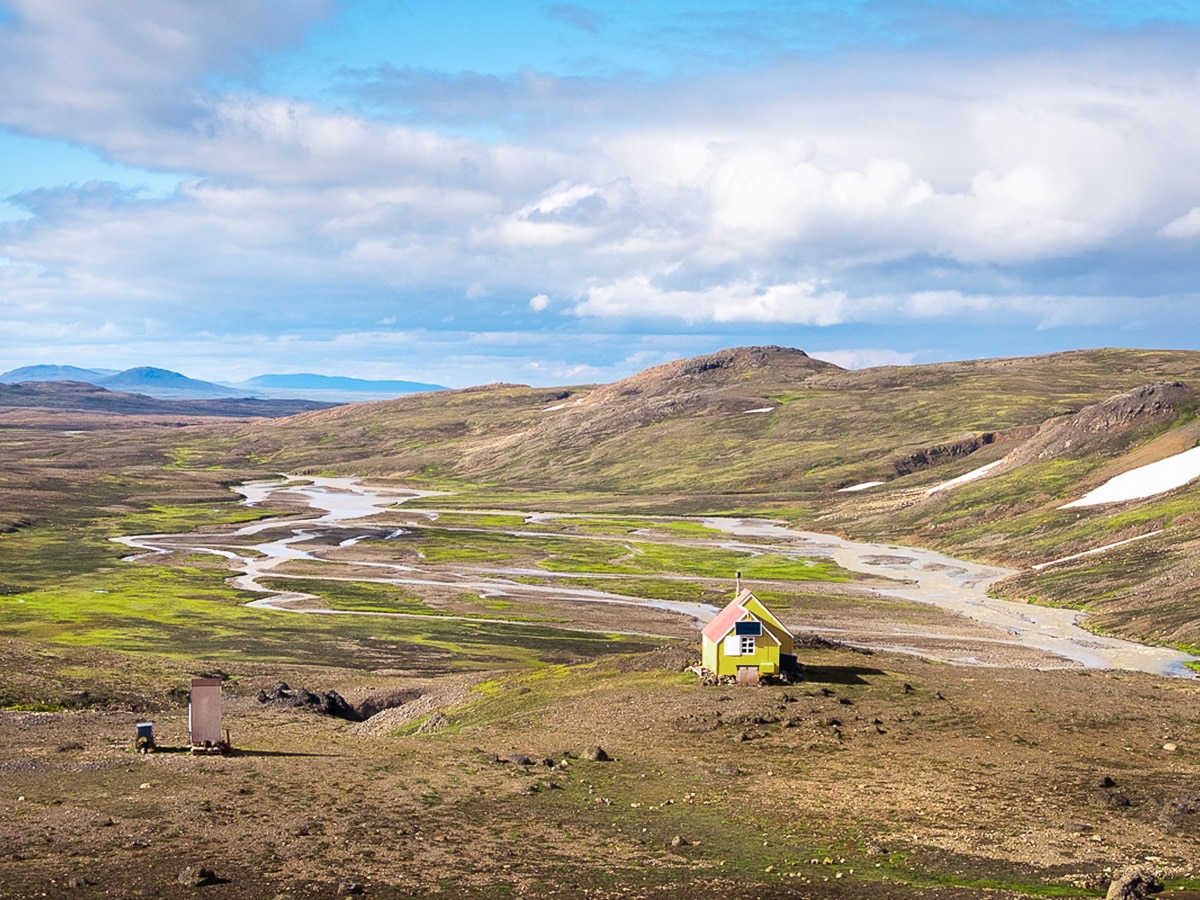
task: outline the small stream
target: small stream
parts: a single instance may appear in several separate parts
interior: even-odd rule
[[[1077,625],[1082,613],[1076,610],[1037,606],[989,597],[987,591],[994,582],[1018,573],[1014,570],[965,561],[927,549],[843,540],[836,536],[792,530],[778,523],[761,520],[709,518],[703,524],[736,535],[792,541],[807,555],[829,558],[850,571],[896,580],[896,587],[876,590],[883,596],[931,604],[1000,630],[1018,644],[1043,650],[1090,668],[1126,669],[1166,675],[1192,677],[1185,665],[1196,657],[1169,648],[1152,646],[1094,634]]]
[[[730,540],[714,541],[714,545],[759,553],[769,548],[740,539],[770,540],[769,550],[800,558],[827,557],[847,570],[890,580],[895,585],[875,590],[879,595],[930,604],[995,629],[996,637],[984,640],[1044,651],[1086,668],[1136,670],[1160,675],[1191,676],[1185,664],[1194,658],[1175,650],[1095,635],[1078,626],[1080,612],[1029,605],[988,597],[988,587],[1015,571],[960,560],[926,549],[848,541],[835,536],[794,530],[774,520],[709,517],[702,524],[730,535]],[[253,545],[253,556],[217,548],[189,546],[189,535],[139,535],[116,539],[139,552],[136,558],[178,551],[213,553],[235,561],[241,573],[230,581],[235,587],[271,595],[251,602],[253,606],[296,612],[407,617],[408,613],[370,613],[294,608],[295,602],[314,599],[310,594],[271,592],[257,581],[286,561],[319,559],[299,545],[356,520],[378,515],[408,499],[437,493],[365,485],[353,478],[316,478],[245,484],[238,489],[249,506],[298,498],[323,515],[258,521],[238,528],[230,536],[245,537],[285,525],[293,530],[290,536]],[[505,576],[524,574],[515,570],[489,569],[449,573],[436,580],[419,574],[412,566],[364,560],[353,564],[387,571],[376,580],[389,584],[446,585],[492,597],[506,595]],[[520,592],[583,602],[634,604],[685,614],[700,622],[709,621],[719,610],[707,604],[639,599],[563,585],[520,584]],[[354,547],[356,537],[340,542],[342,549]],[[534,518],[553,519],[555,515],[538,513]]]

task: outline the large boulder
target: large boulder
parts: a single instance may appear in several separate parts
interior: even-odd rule
[[[1160,892],[1164,889],[1164,884],[1150,868],[1134,866],[1119,871],[1110,885],[1105,900],[1146,900],[1150,894]]]

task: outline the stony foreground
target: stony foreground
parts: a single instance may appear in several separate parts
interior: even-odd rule
[[[0,712],[0,895],[272,897],[290,895],[628,897],[1018,897],[1052,891],[1069,896],[1102,896],[1115,871],[1133,863],[1149,867],[1173,888],[1194,888],[1200,832],[1200,685],[1193,681],[1111,673],[1043,672],[933,665],[905,656],[829,650],[808,653],[805,681],[788,686],[704,688],[680,669],[681,654],[673,651],[518,674],[455,676],[425,681],[318,668],[232,671],[226,685],[225,720],[237,752],[224,758],[186,755],[186,708],[171,702],[158,711]],[[337,692],[355,706],[387,694],[402,704],[359,724],[259,696],[281,681]],[[152,717],[161,752],[140,756],[133,751],[134,723]]]

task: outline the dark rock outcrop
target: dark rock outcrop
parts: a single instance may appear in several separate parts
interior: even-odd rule
[[[1106,896],[1106,900],[1145,900],[1153,893],[1161,892],[1164,888],[1163,883],[1151,869],[1135,866],[1119,871],[1109,887]]]

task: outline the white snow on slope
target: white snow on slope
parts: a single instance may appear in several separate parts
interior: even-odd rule
[[[870,481],[839,489],[839,492],[855,492],[864,490],[885,484],[885,482],[879,481]]]
[[[1153,531],[1127,539],[1042,563],[1036,564],[1030,567],[1034,570],[1039,570],[1065,562],[1071,561],[1091,555],[1102,553],[1121,546],[1161,534],[1163,529]]]
[[[1118,475],[1079,499],[1063,505],[1060,509],[1083,507],[1141,499],[1157,495],[1184,485],[1200,476],[1200,446],[1195,448]]]
[[[942,483],[931,488],[926,491],[927,494],[932,494],[936,492],[954,487],[977,479],[988,473],[992,469],[1000,464],[1004,460],[997,460],[974,470],[956,478]]]

